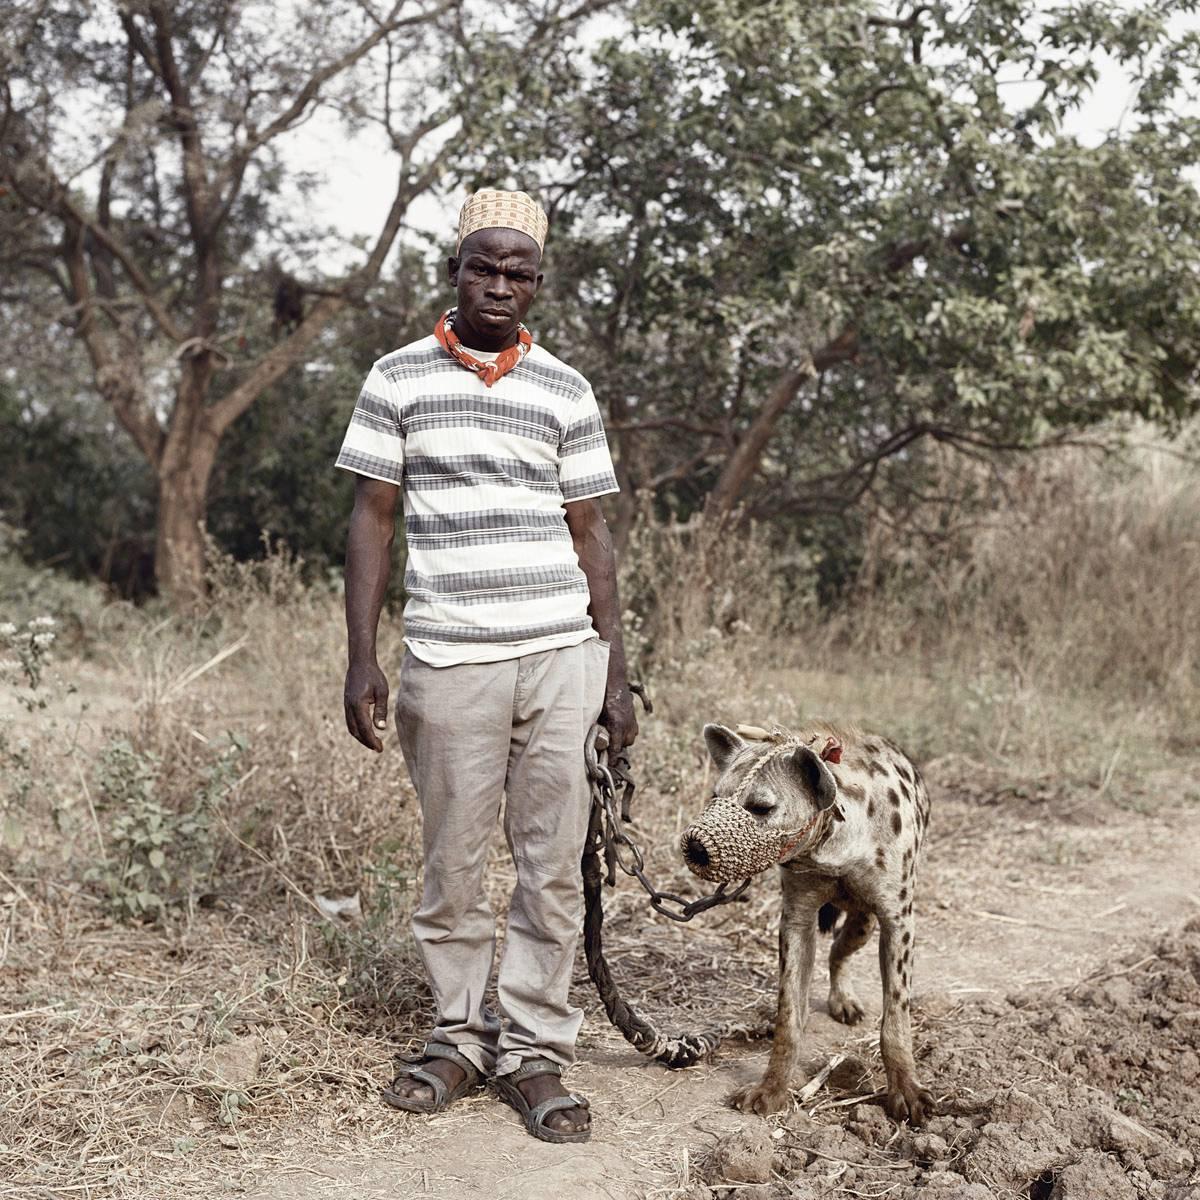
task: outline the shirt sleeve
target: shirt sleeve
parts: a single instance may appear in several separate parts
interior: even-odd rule
[[[574,406],[569,423],[561,437],[559,451],[559,481],[564,501],[571,502],[592,498],[619,491],[598,405],[590,385]]]
[[[399,485],[403,479],[405,448],[398,391],[375,363],[365,381],[357,400],[335,465],[355,473]]]

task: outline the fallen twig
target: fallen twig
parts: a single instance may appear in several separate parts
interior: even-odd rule
[[[685,1077],[680,1076],[671,1084],[661,1090],[657,1093],[638,1105],[620,1114],[623,1117],[628,1117],[640,1111],[661,1098],[676,1088],[683,1082]]]
[[[827,1062],[804,1086],[797,1094],[797,1101],[801,1104],[805,1104],[818,1092],[828,1079],[833,1070],[845,1060],[846,1055],[838,1053],[832,1056]]]

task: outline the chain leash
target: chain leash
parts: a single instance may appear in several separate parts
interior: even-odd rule
[[[593,800],[588,833],[581,861],[585,901],[584,942],[588,971],[611,1022],[638,1051],[672,1069],[686,1067],[711,1056],[727,1037],[756,1038],[768,1035],[769,1027],[730,1022],[708,1029],[669,1033],[626,1002],[603,954],[603,886],[615,886],[617,867],[640,882],[656,911],[677,922],[686,922],[702,911],[739,898],[751,881],[747,879],[732,891],[722,883],[714,894],[692,901],[656,890],[646,877],[641,850],[621,827],[630,820],[630,805],[635,787],[627,757],[620,753],[609,763],[607,730],[595,725],[588,734],[585,753]],[[652,704],[643,685],[630,685],[649,714]]]
[[[585,745],[585,759],[592,790],[593,812],[588,849],[601,852],[605,861],[607,886],[615,887],[617,867],[640,883],[648,895],[652,908],[675,922],[685,923],[706,910],[739,899],[753,881],[748,877],[731,890],[728,882],[722,882],[712,894],[692,900],[655,888],[646,875],[643,851],[622,827],[631,820],[631,804],[636,787],[628,757],[622,751],[610,764],[608,752],[608,735],[603,726],[596,724],[590,729]],[[640,699],[647,714],[653,713],[653,704],[643,683],[631,683],[630,688]],[[600,844],[592,845],[594,837]]]

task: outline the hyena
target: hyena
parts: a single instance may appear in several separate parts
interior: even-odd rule
[[[828,1010],[836,1020],[852,1025],[862,1019],[864,1009],[849,985],[848,958],[866,943],[878,922],[883,1001],[880,1047],[887,1078],[886,1110],[893,1119],[919,1125],[932,1110],[932,1095],[916,1079],[911,1040],[910,993],[914,955],[913,899],[917,864],[929,816],[929,797],[918,768],[888,739],[821,723],[797,735],[709,724],[704,729],[705,742],[719,773],[712,805],[681,839],[685,860],[695,873],[709,879],[739,879],[776,861],[781,868],[782,904],[779,938],[780,972],[774,1038],[766,1071],[760,1082],[737,1090],[729,1099],[739,1108],[765,1114],[785,1107],[807,1017],[819,913],[822,927],[837,917],[830,904],[846,914],[830,951]]]

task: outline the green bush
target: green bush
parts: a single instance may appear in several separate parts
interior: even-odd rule
[[[162,760],[156,753],[137,749],[127,740],[112,741],[102,753],[99,766],[100,810],[107,818],[108,858],[88,874],[103,884],[114,910],[121,916],[143,920],[159,919],[171,908],[189,901],[212,876],[217,850],[212,828],[217,807],[236,781],[238,761],[246,747],[242,740],[233,736],[201,774],[189,806],[177,810],[162,799]]]

